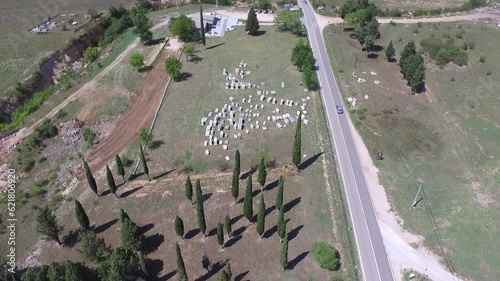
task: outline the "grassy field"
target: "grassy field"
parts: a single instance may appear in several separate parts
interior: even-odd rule
[[[130,0],[82,1],[71,0],[55,1],[42,0],[38,1],[30,0],[15,1],[11,0],[0,1],[0,19],[1,23],[0,28],[0,75],[2,78],[0,82],[0,94],[4,92],[7,88],[24,79],[31,73],[36,70],[37,63],[54,51],[64,48],[74,36],[73,32],[39,34],[41,35],[29,33],[28,30],[35,25],[44,21],[50,16],[54,16],[60,13],[71,13],[84,14],[91,8],[104,11],[111,5],[128,4],[134,2]]]
[[[80,260],[74,238],[76,226],[71,198],[78,198],[85,207],[97,232],[111,245],[117,245],[119,224],[116,220],[119,208],[124,208],[142,229],[147,237],[149,267],[159,277],[165,279],[173,274],[175,263],[173,256],[173,242],[179,240],[190,277],[213,281],[217,275],[206,274],[201,267],[200,255],[205,250],[213,262],[230,260],[234,275],[239,275],[239,280],[308,280],[330,280],[334,278],[358,280],[359,276],[349,219],[344,202],[343,189],[336,173],[320,97],[315,93],[305,93],[298,83],[301,76],[289,59],[295,38],[289,34],[278,33],[271,27],[263,27],[264,35],[256,37],[247,37],[242,29],[227,33],[225,38],[207,38],[208,48],[199,47],[198,62],[186,62],[182,56],[186,80],[173,83],[169,89],[154,130],[155,140],[162,141],[157,149],[148,151],[148,163],[153,181],[147,182],[144,175],[119,187],[120,200],[111,195],[95,198],[84,182],[71,181],[71,173],[79,163],[77,153],[81,146],[68,145],[57,139],[46,142],[42,153],[48,158],[43,165],[38,165],[29,177],[25,177],[18,189],[29,193],[34,189],[29,183],[45,177],[48,169],[55,165],[59,167],[58,182],[44,187],[48,194],[23,199],[17,214],[24,231],[17,235],[19,257],[27,257],[39,239],[30,216],[43,203],[56,201],[58,218],[65,226],[64,235],[68,245],[61,248],[45,242],[38,243],[40,255],[34,257],[43,263],[65,259]],[[290,167],[294,125],[279,129],[269,123],[269,131],[253,131],[241,140],[230,139],[229,151],[211,147],[211,155],[207,158],[203,152],[204,127],[199,126],[200,118],[223,103],[229,103],[228,96],[234,96],[241,104],[241,98],[253,94],[256,100],[256,89],[231,91],[224,90],[223,68],[234,69],[242,58],[253,73],[245,79],[254,83],[267,82],[263,90],[277,90],[276,98],[289,98],[299,101],[301,97],[310,96],[307,108],[308,125],[303,125],[303,169],[299,174]],[[243,204],[233,205],[229,190],[234,151],[238,147],[242,154],[242,172],[248,172],[257,162],[259,154],[265,153],[273,164],[269,172],[265,194],[267,209],[266,238],[260,240],[255,231],[255,224],[250,224],[241,216]],[[171,171],[178,156],[194,169],[193,180],[200,177],[206,198],[205,206],[209,235],[206,239],[197,233],[193,207],[184,198],[182,188],[186,175]],[[281,173],[285,176],[285,199],[288,223],[287,228],[292,238],[289,251],[290,269],[282,273],[279,264],[279,244],[275,227],[277,215],[274,205],[277,179]],[[122,63],[114,64],[107,74],[97,81],[90,82],[104,94],[113,89],[113,98],[132,90],[142,76],[130,69],[126,57]],[[313,243],[319,241],[328,241],[340,250],[342,270],[333,273],[320,269],[309,252]],[[225,250],[220,251],[212,230],[227,212],[235,220],[233,228],[237,233],[229,242]],[[66,106],[67,119],[77,116],[90,104],[107,108],[106,101],[93,92]],[[180,214],[184,220],[189,239],[181,241],[172,230],[172,222],[176,214]],[[264,102],[268,115],[274,107],[294,114],[296,110]],[[133,160],[137,158],[137,142],[123,154]],[[95,173],[101,193],[105,190],[105,179],[102,173]],[[110,112],[106,109],[94,118],[97,125]],[[254,175],[254,195],[258,194],[259,186]],[[147,53],[147,47],[139,46],[132,50]],[[273,60],[259,54],[264,48]],[[257,211],[259,194],[254,201],[254,210]],[[231,161],[220,160],[224,155],[230,155]],[[241,180],[241,195],[246,181]],[[285,81],[286,88],[281,88],[280,82]]]
[[[476,280],[495,280],[499,278],[500,229],[495,222],[500,220],[499,192],[497,188],[500,182],[498,155],[500,151],[500,131],[497,90],[500,84],[497,78],[500,73],[500,58],[491,52],[500,42],[499,30],[489,25],[468,23],[459,23],[411,25],[381,26],[382,38],[376,43],[385,47],[390,39],[394,42],[398,56],[405,44],[414,39],[418,46],[421,39],[432,35],[439,38],[451,37],[459,47],[465,42],[475,41],[475,49],[466,51],[470,60],[468,66],[462,67],[450,64],[441,69],[426,57],[426,92],[412,96],[395,63],[388,63],[382,50],[377,59],[367,59],[365,53],[360,51],[358,42],[350,38],[337,27],[328,27],[324,32],[332,63],[345,97],[357,97],[358,106],[351,110],[351,117],[361,133],[370,152],[374,155],[379,151],[383,151],[386,159],[375,162],[381,172],[381,180],[385,187],[392,207],[403,218],[405,228],[425,237],[425,243],[446,260],[446,266],[460,274]],[[424,185],[424,199],[414,208],[409,208],[420,183]],[[359,83],[351,76],[353,72],[366,79],[368,83]],[[483,64],[478,61],[482,54],[487,59]],[[374,80],[381,80],[381,85],[374,84]],[[376,72],[378,76],[371,76],[370,71]]]
[[[267,82],[260,90],[277,90],[277,100],[285,97],[297,100],[301,97],[310,96],[311,100],[307,108],[310,125],[303,127],[304,144],[303,153],[312,165],[302,172],[300,177],[290,174],[294,179],[290,184],[301,198],[300,204],[303,215],[297,218],[299,225],[305,224],[297,241],[297,247],[305,252],[313,242],[321,239],[331,241],[342,250],[344,273],[351,281],[356,279],[352,264],[352,254],[349,241],[351,233],[345,225],[340,187],[331,170],[332,164],[327,132],[322,111],[320,97],[313,93],[305,93],[299,84],[300,74],[290,63],[291,47],[296,39],[288,34],[276,32],[274,28],[265,27],[265,35],[254,37],[247,37],[241,29],[227,33],[224,38],[207,38],[207,51],[200,47],[197,62],[188,62],[182,57],[187,80],[171,83],[153,131],[154,139],[161,144],[147,155],[151,176],[161,179],[167,174],[167,179],[178,174],[176,168],[180,170],[187,167],[196,173],[226,180],[213,181],[212,185],[218,186],[220,192],[227,192],[229,187],[227,176],[232,167],[234,151],[238,148],[242,155],[242,170],[247,171],[258,163],[259,155],[266,155],[275,168],[272,173],[276,174],[280,171],[290,171],[287,167],[291,161],[291,147],[295,126],[279,129],[274,125],[268,124],[268,131],[251,130],[248,135],[243,131],[229,130],[229,150],[225,151],[220,147],[203,147],[205,127],[200,126],[200,119],[211,111],[215,114],[214,108],[222,108],[224,103],[230,103],[228,99],[231,95],[242,105],[241,99],[251,94],[256,101],[256,89],[248,90],[224,90],[225,80],[221,70],[225,68],[232,73],[242,59],[249,65],[246,69],[253,72],[243,80],[254,83]],[[307,267],[312,265],[312,256],[306,255],[303,263],[298,264],[297,270],[285,275],[287,280],[300,280],[307,279]],[[261,114],[268,113],[275,108],[280,108],[283,113],[287,110],[284,106],[276,105],[272,106],[264,101],[265,110],[260,110]],[[262,280],[264,273],[250,271],[249,276],[250,280]],[[135,158],[139,143],[135,143],[126,153],[131,158]],[[234,132],[241,132],[244,139],[233,139]],[[328,211],[328,198],[332,198],[332,215]],[[334,216],[336,222],[333,233],[330,215]],[[318,275],[313,280],[325,280],[327,275]],[[175,159],[182,159],[183,164],[176,166]],[[203,154],[206,148],[210,149],[210,157]],[[266,56],[259,55],[263,49],[268,50]],[[274,261],[269,259],[271,269],[275,268]],[[285,88],[280,88],[281,81],[285,82]],[[237,256],[231,256],[231,260],[242,258]],[[268,57],[273,57],[273,63],[269,63]],[[224,156],[229,156],[231,161],[224,160]],[[276,275],[277,281],[284,277]],[[146,179],[144,174],[138,179]]]

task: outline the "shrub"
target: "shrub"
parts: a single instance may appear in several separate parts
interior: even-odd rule
[[[30,196],[33,197],[41,198],[48,192],[42,188],[43,187],[37,186],[33,186],[30,191]]]
[[[423,27],[422,22],[417,22],[417,27],[421,29]]]
[[[429,15],[428,14],[428,12],[424,10],[418,9],[416,11],[415,9],[414,16],[416,17],[420,17]]]
[[[486,61],[486,57],[483,55],[481,55],[479,61],[481,62],[479,63],[484,63]]]
[[[464,50],[468,50],[468,45],[465,41],[462,45],[462,49]]]
[[[469,41],[468,43],[467,41],[468,47],[471,51],[472,50],[475,48],[475,42],[473,41]]]
[[[451,77],[450,81],[453,81],[451,82],[455,81],[455,78],[454,77]]]
[[[419,32],[420,31],[416,28],[415,28],[412,30],[413,34],[418,34]]]
[[[88,47],[84,52],[83,56],[84,60],[86,63],[90,63],[97,59],[99,54],[99,48],[97,47]]]
[[[55,118],[58,120],[60,120],[67,116],[69,114],[64,110],[62,109],[60,110],[56,113]]]
[[[459,32],[454,36],[458,39],[463,39],[463,35],[462,32]]]
[[[311,252],[316,261],[317,261],[321,268],[326,269],[331,271],[338,270],[340,266],[340,262],[339,261],[340,257],[337,249],[325,242],[318,242],[313,244]]]
[[[90,148],[94,143],[96,135],[94,132],[87,127],[84,127],[82,130],[82,135],[84,140],[85,148]]]
[[[486,73],[489,77],[492,73],[491,71],[487,71]]]
[[[393,110],[389,109],[384,109],[382,112],[387,115],[389,114],[393,114]]]

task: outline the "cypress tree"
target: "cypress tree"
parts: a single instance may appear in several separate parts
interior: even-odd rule
[[[260,26],[258,21],[257,16],[253,7],[251,7],[248,14],[246,23],[245,30],[248,34],[253,35],[258,31]]]
[[[224,221],[224,227],[227,234],[228,238],[231,236],[232,230],[232,225],[230,217],[227,215],[226,214]]]
[[[237,174],[238,178],[239,179],[241,172],[240,163],[241,165],[240,160],[240,154],[239,150],[236,150],[235,155],[235,162],[234,173]]]
[[[142,253],[139,253],[138,255],[140,268],[144,275],[149,278],[150,276],[144,256],[143,257]]]
[[[391,40],[388,46],[385,51],[386,56],[389,62],[396,54],[395,48],[394,48],[392,40]]]
[[[45,236],[41,239],[48,240],[52,240],[56,241],[60,246],[62,243],[59,238],[59,236],[63,230],[63,227],[59,225],[54,214],[50,210],[47,205],[41,210],[36,219],[37,224],[36,228],[37,232]]]
[[[77,220],[81,227],[85,230],[89,230],[90,228],[89,218],[88,217],[84,209],[79,201],[75,199],[75,213]]]
[[[177,215],[174,222],[174,226],[176,234],[180,236],[183,240],[184,238],[184,225],[182,219]]]
[[[136,251],[138,251],[141,249],[144,236],[140,232],[138,227],[136,223],[134,222],[125,214],[121,222],[121,226],[120,230],[122,246],[125,248]]]
[[[223,225],[219,222],[217,225],[217,240],[222,249],[223,247],[224,249],[224,240]]]
[[[282,270],[285,270],[288,264],[288,234],[286,234],[283,241],[281,250],[280,261],[282,268]]]
[[[127,213],[121,208],[120,209],[119,214],[120,222],[123,223],[126,219],[130,220],[130,219]]]
[[[185,195],[187,199],[191,201],[191,205],[192,204],[194,203],[192,198],[193,194],[193,190],[192,183],[189,176],[186,178],[185,189]]]
[[[188,279],[188,277],[186,271],[184,262],[182,256],[181,251],[179,247],[178,243],[176,243],[176,252],[177,268],[177,272],[179,275],[179,281],[187,281]]]
[[[203,17],[203,9],[201,4],[200,9],[200,22],[201,28],[200,32],[201,34],[201,38],[202,44],[206,47],[205,30],[204,22]]]
[[[200,180],[198,179],[195,186],[196,190],[196,200],[197,218],[198,226],[201,233],[205,236],[206,236],[206,224],[204,211],[202,195],[201,186]]]
[[[141,144],[140,147],[140,157],[142,164],[144,172],[147,176],[149,181],[150,181],[149,172],[149,171],[146,161],[144,153],[142,146]]]
[[[252,186],[252,175],[250,175],[247,179],[247,183],[245,192],[244,203],[244,215],[248,220],[249,221],[252,219],[253,215],[253,205]]]
[[[263,235],[265,228],[265,212],[266,208],[263,193],[261,193],[260,203],[259,205],[259,209],[257,217],[257,224],[256,228],[257,232],[260,236],[261,239]]]
[[[235,203],[237,203],[237,199],[239,196],[239,183],[240,171],[240,154],[238,149],[235,154],[235,165],[233,171],[232,186],[232,190],[231,188],[232,195],[235,201]]]
[[[261,192],[263,192],[263,188],[266,182],[267,174],[265,161],[264,157],[261,157],[260,162],[258,168],[258,179],[259,183],[261,186]]]
[[[116,154],[115,159],[116,164],[117,172],[118,175],[122,176],[123,182],[125,182],[125,172],[121,159],[118,154]]]
[[[99,196],[95,179],[92,174],[87,162],[84,160],[83,159],[83,163],[85,171],[88,184],[92,191],[98,196]]]
[[[224,269],[228,276],[228,280],[231,280],[232,276],[232,272],[230,264],[230,262],[228,261],[225,267],[225,269]]]
[[[300,113],[298,117],[297,122],[295,136],[293,147],[292,156],[292,163],[298,167],[301,161],[301,123],[302,113]]]
[[[284,187],[284,179],[282,175],[281,175],[279,179],[278,187],[277,191],[276,200],[276,209],[281,210],[281,209],[283,206]]]
[[[106,165],[106,174],[108,186],[111,193],[115,195],[116,198],[118,198],[116,194],[117,188],[116,184],[114,180],[114,178],[110,169],[108,165]]]
[[[221,270],[219,273],[218,277],[218,281],[230,281],[230,280],[226,271],[225,270]]]
[[[279,214],[277,226],[278,234],[280,238],[280,243],[281,243],[286,234],[286,222],[284,216],[284,208],[281,208],[279,212]]]

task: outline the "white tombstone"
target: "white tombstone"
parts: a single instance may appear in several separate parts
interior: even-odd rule
[[[251,103],[252,101],[252,99],[248,99],[248,103]]]
[[[249,130],[247,128],[246,130],[246,134],[249,134]]]
[[[204,145],[203,143],[204,146],[208,146],[208,141],[204,141]]]
[[[309,121],[307,119],[303,119],[303,123],[306,125],[308,125]]]
[[[279,107],[278,109],[277,107],[275,110],[276,113],[279,113],[280,111]]]
[[[271,93],[270,91],[271,95],[276,95],[276,91],[271,91]]]
[[[227,145],[229,141],[230,140],[224,140],[224,144],[226,144]],[[226,133],[226,135],[227,135],[227,134]]]
[[[206,149],[205,151],[205,155],[209,155],[210,154],[209,149]]]
[[[264,101],[265,100],[265,96],[263,95],[260,96],[260,101]]]
[[[250,129],[254,129],[254,124],[250,124]]]
[[[278,123],[276,124],[278,128],[282,128],[282,127],[281,123]]]
[[[265,131],[268,129],[266,128],[268,127],[264,126],[261,128]]]
[[[234,137],[235,139],[239,137],[238,136],[237,134],[234,134]]]
[[[223,149],[226,150],[228,149],[228,146],[227,145],[223,145]]]
[[[260,108],[263,109],[264,109],[264,104],[261,104]]]
[[[259,129],[260,127],[260,125],[256,125],[256,129]]]

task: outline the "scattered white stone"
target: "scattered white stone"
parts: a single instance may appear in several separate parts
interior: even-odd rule
[[[381,83],[381,81],[377,80],[375,80],[374,83],[378,85],[382,84]]]
[[[367,95],[365,95],[364,98],[367,99],[370,97]]]
[[[373,75],[377,75],[377,73],[373,71],[370,71],[370,74]]]
[[[230,157],[229,156],[225,156],[226,161],[229,161],[230,159]]]
[[[304,153],[303,158],[306,158],[308,156],[305,154]]]

